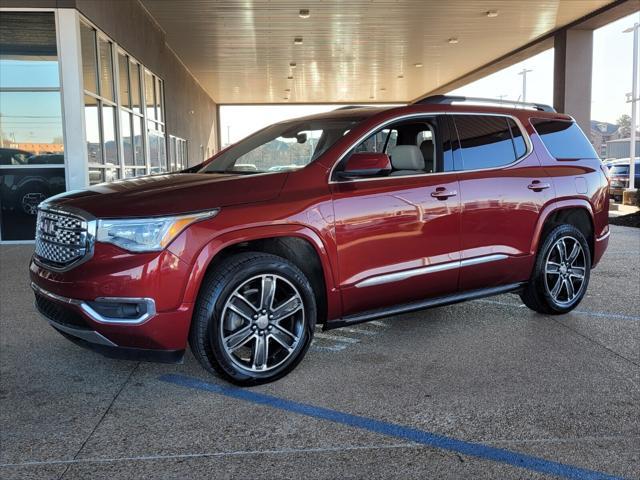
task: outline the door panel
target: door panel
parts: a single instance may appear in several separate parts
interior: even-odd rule
[[[530,273],[533,257],[530,253],[531,242],[538,217],[543,206],[550,198],[551,188],[540,191],[529,190],[528,186],[535,180],[547,183],[551,182],[543,168],[538,164],[536,156],[532,154],[516,166],[497,171],[460,173],[460,184],[462,207],[462,258],[466,259],[493,254],[506,254],[507,258],[489,263],[465,267],[461,271],[460,284],[461,290],[481,288],[527,280]]]
[[[514,129],[513,140],[508,128],[504,143],[491,132],[491,122],[479,117],[477,127],[471,121],[466,128],[482,130],[482,134],[473,138],[469,135],[466,143],[473,151],[465,157],[465,141],[459,117],[455,116],[456,125],[461,141],[462,168],[481,168],[476,171],[461,171],[459,175],[461,198],[461,247],[463,260],[492,255],[489,262],[465,266],[460,271],[460,290],[469,290],[528,280],[534,259],[530,252],[531,242],[540,211],[553,194],[552,183],[534,153],[527,154],[525,142],[517,126],[510,120]],[[478,148],[483,142],[491,143],[495,147]],[[509,158],[509,149],[501,148],[508,144],[514,146]],[[522,157],[518,162],[516,153]],[[464,162],[471,157],[473,162]],[[507,166],[500,167],[501,162]]]
[[[444,191],[457,192],[459,188],[456,174],[428,174],[416,176],[340,183],[332,184],[339,265],[339,281],[343,296],[343,315],[454,292],[458,289],[458,268],[412,276],[405,279],[389,279],[388,274],[408,271],[427,266],[459,261],[460,195],[437,198],[430,194]],[[384,283],[370,285],[379,281]],[[367,284],[360,284],[367,279]]]

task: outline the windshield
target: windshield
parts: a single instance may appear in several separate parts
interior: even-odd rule
[[[236,173],[249,174],[298,170],[315,160],[358,123],[362,118],[322,118],[307,120],[295,120],[272,125],[248,137],[231,147],[217,158],[199,171],[201,173]]]

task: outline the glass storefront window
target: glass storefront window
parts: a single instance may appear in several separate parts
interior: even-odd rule
[[[98,101],[93,97],[85,94],[85,131],[87,144],[88,160],[90,164],[103,163],[102,158],[102,143],[100,137],[100,123],[98,105]]]
[[[113,70],[112,43],[100,38],[98,40],[99,49],[100,71],[100,92],[101,96],[111,101],[115,101],[114,94],[114,88],[113,81],[114,77]]]
[[[81,20],[83,63],[83,72],[89,72],[89,81],[85,80],[85,122],[91,184],[150,173],[160,173],[167,170],[167,151],[165,133],[164,85],[162,80],[139,63],[102,33],[97,30]]]
[[[83,75],[84,89],[96,94],[98,93],[97,82],[97,63],[96,40],[96,30],[81,22],[80,26],[81,38],[81,48],[83,71]]]
[[[138,114],[142,114],[141,107],[141,102],[140,98],[141,94],[140,85],[140,65],[130,60],[130,73],[131,89],[132,107],[134,112]]]
[[[103,135],[104,163],[108,165],[118,166],[118,152],[116,140],[115,117],[115,107],[103,104],[102,109]]]
[[[132,129],[131,120],[131,114],[126,111],[122,110],[120,112],[120,129],[122,138],[123,150],[123,159],[125,165],[134,165],[134,155],[132,138],[131,127]]]
[[[144,156],[143,139],[142,128],[143,118],[137,116],[133,116],[133,138],[134,150],[135,164],[140,166],[144,166],[146,162]]]
[[[154,76],[147,70],[145,70],[145,91],[146,109],[146,113],[147,119],[152,120],[156,120],[155,111],[155,104],[154,81]]]
[[[54,13],[50,12],[3,12],[0,24],[0,116],[0,239],[4,241],[21,240],[30,240],[34,239],[37,205],[50,196],[63,192],[65,188],[64,148],[60,88]]]
[[[119,88],[120,104],[126,107],[130,107],[129,84],[129,73],[128,69],[129,63],[127,58],[124,54],[120,53],[118,54],[119,76]]]

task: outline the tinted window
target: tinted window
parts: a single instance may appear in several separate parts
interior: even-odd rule
[[[531,122],[551,155],[557,159],[599,158],[592,146],[576,123],[571,121],[540,119],[532,119]]]
[[[525,140],[520,129],[517,125],[512,119],[508,118],[507,121],[509,125],[513,139],[516,156],[518,159],[525,155],[527,148]]]
[[[460,142],[464,170],[469,170],[498,167],[510,164],[516,160],[516,156],[510,128],[506,117],[496,116],[470,115],[459,115],[454,118]]]

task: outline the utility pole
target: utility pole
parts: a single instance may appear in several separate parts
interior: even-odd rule
[[[527,87],[526,81],[527,73],[529,73],[533,71],[534,70],[523,68],[523,70],[522,71],[518,73],[518,75],[522,75],[523,80],[522,87],[522,102],[525,103],[526,101],[526,85]]]
[[[633,27],[631,27],[623,31],[623,33],[628,33],[633,32],[633,59],[632,63],[633,67],[632,76],[632,89],[630,101],[631,103],[631,121],[630,144],[630,154],[629,177],[628,190],[635,190],[635,164],[637,111],[637,103],[640,99],[638,96],[638,32],[640,27],[640,23],[636,22]]]

